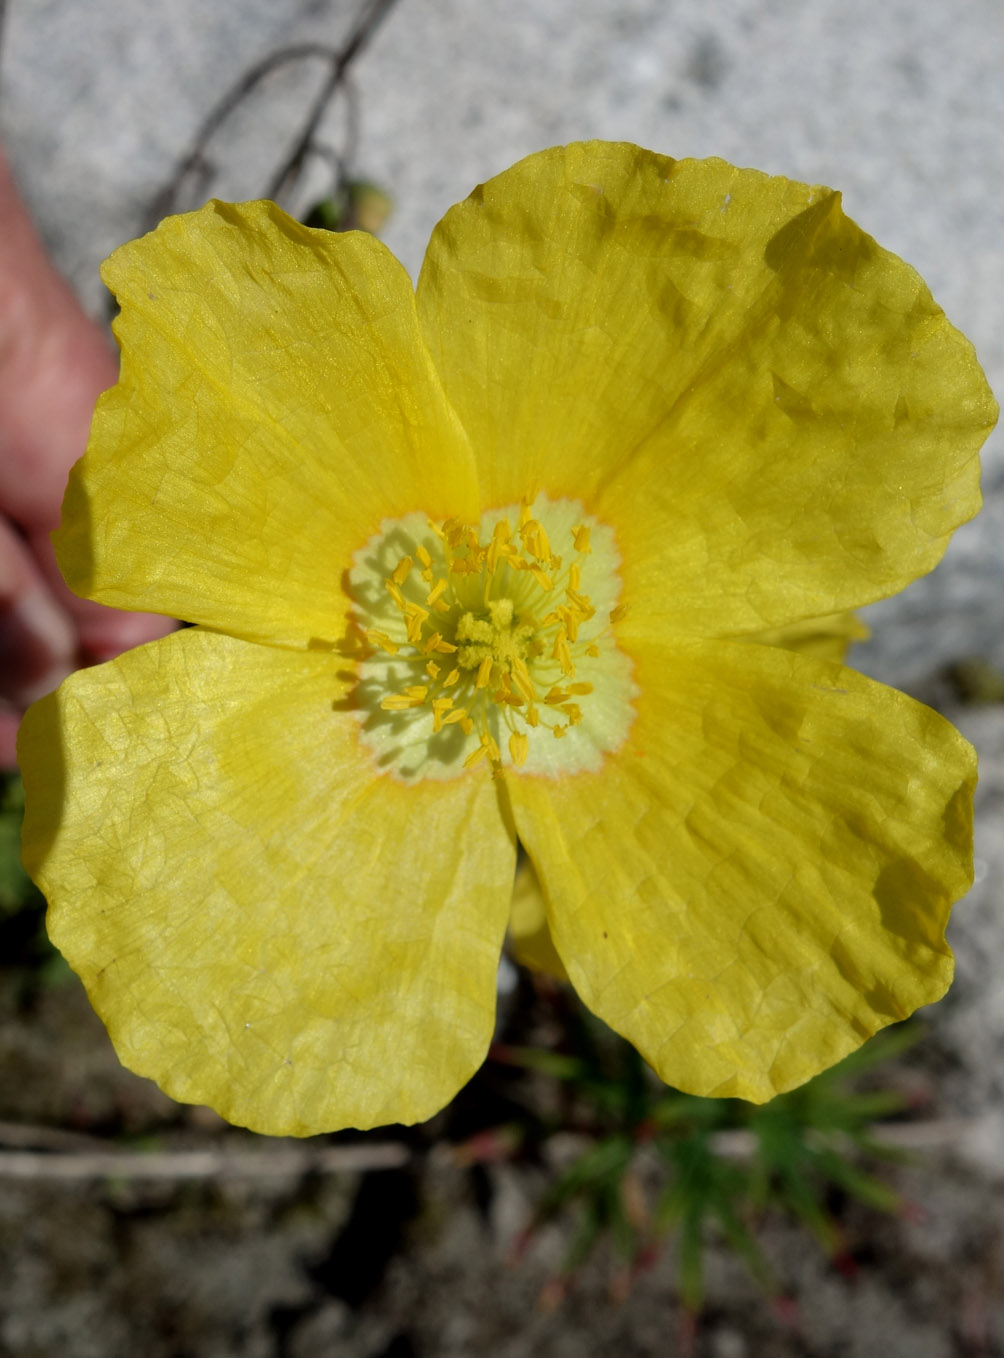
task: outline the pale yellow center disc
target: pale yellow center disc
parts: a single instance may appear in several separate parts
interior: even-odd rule
[[[504,767],[551,776],[599,768],[604,756],[621,745],[633,720],[634,689],[629,658],[617,646],[614,634],[620,590],[619,559],[612,530],[587,515],[579,502],[539,497],[532,503],[485,512],[479,524],[433,523],[419,513],[383,522],[378,533],[354,556],[349,588],[364,650],[355,697],[363,738],[379,766],[405,779],[453,777],[483,762],[497,772]]]

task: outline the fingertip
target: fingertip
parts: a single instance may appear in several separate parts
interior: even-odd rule
[[[164,637],[178,628],[178,622],[156,614],[120,612],[103,607],[98,614],[90,614],[78,621],[81,647],[87,659],[97,663],[110,659],[134,647]]]
[[[55,597],[75,622],[84,659],[92,663],[107,660],[135,646],[168,634],[177,628],[178,623],[173,619],[150,613],[129,612],[110,608],[72,594],[60,573],[48,532],[36,531],[28,535],[28,542]]]
[[[22,709],[52,690],[77,666],[77,635],[71,619],[62,611],[44,588],[39,586],[19,596],[0,612],[0,684],[4,698]]]
[[[0,152],[0,383],[0,405],[4,410],[0,435],[0,510],[26,528],[56,526],[69,467],[83,454],[97,396],[117,380],[118,360],[102,329],[85,314],[71,289],[55,270],[46,253]]]
[[[21,712],[6,704],[0,702],[0,771],[11,772],[17,768],[17,751],[16,746],[17,734],[21,718]]]
[[[78,642],[76,624],[49,588],[23,538],[0,517],[0,695],[14,706],[24,707],[56,686],[76,664]]]

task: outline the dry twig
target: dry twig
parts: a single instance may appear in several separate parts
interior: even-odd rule
[[[58,1129],[0,1122],[0,1145],[37,1148],[0,1150],[0,1179],[77,1182],[107,1178],[166,1181],[285,1178],[305,1174],[355,1173],[399,1168],[414,1161],[417,1153],[403,1143],[390,1141],[328,1146],[278,1144],[263,1151],[221,1148],[138,1151],[120,1149],[95,1138]],[[957,1119],[935,1119],[921,1122],[876,1124],[871,1130],[875,1142],[898,1150],[928,1152],[957,1148],[979,1130],[979,1123]],[[754,1134],[744,1128],[719,1131],[710,1138],[713,1151],[722,1158],[749,1160],[757,1148]],[[471,1162],[467,1146],[439,1145],[433,1151],[434,1162],[463,1167]]]
[[[153,227],[164,216],[177,209],[182,190],[187,186],[199,192],[205,191],[216,170],[207,154],[208,146],[226,121],[263,80],[283,65],[306,60],[322,60],[330,66],[329,72],[308,113],[289,153],[270,181],[264,196],[276,199],[294,185],[308,157],[314,152],[332,158],[314,141],[318,127],[333,98],[342,90],[350,98],[349,137],[354,137],[355,117],[348,77],[350,68],[397,0],[364,0],[347,40],[341,48],[315,43],[296,44],[274,52],[246,71],[207,114],[169,181],[153,200],[148,213],[148,226]],[[335,158],[337,188],[347,154]]]
[[[139,1151],[111,1149],[50,1152],[22,1150],[0,1151],[0,1178],[55,1182],[76,1182],[105,1179],[176,1181],[238,1179],[292,1178],[304,1174],[352,1173],[398,1168],[411,1161],[412,1151],[402,1143],[372,1143],[319,1147],[280,1146],[263,1152],[226,1149]]]

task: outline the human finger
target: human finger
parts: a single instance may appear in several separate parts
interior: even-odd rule
[[[23,708],[55,687],[77,665],[77,630],[74,621],[55,599],[25,542],[4,520],[0,518],[0,696],[15,707]]]
[[[26,529],[52,529],[57,525],[68,469],[83,451],[95,400],[117,378],[117,361],[99,327],[86,316],[67,284],[52,266],[16,188],[8,166],[0,150],[0,440],[0,510]]]
[[[69,467],[82,454],[96,397],[117,379],[118,363],[101,329],[85,315],[71,290],[53,268],[15,186],[10,170],[0,149],[0,455],[0,514],[18,526],[35,557],[50,596],[78,627],[78,661],[104,660],[134,645],[170,632],[175,623],[149,614],[131,614],[102,607],[71,594],[60,577],[47,533],[57,525]]]
[[[54,598],[76,623],[81,659],[87,662],[104,661],[134,646],[167,634],[178,627],[174,619],[151,613],[131,612],[110,608],[79,597],[71,592],[62,578],[48,533],[35,531],[27,534],[27,540]]]

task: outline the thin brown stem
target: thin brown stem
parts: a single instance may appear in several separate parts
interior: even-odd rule
[[[329,71],[305,118],[289,152],[268,183],[264,196],[276,198],[292,188],[309,156],[317,149],[315,138],[319,126],[334,97],[342,90],[348,99],[348,140],[350,149],[356,134],[357,116],[347,76],[351,67],[397,0],[364,0],[346,41],[340,48],[318,43],[296,44],[273,52],[246,71],[218,101],[202,121],[187,152],[179,162],[169,181],[153,200],[148,213],[148,225],[152,226],[176,207],[186,184],[200,192],[206,189],[216,170],[207,153],[210,143],[230,117],[266,78],[284,65],[307,60],[321,60],[329,66]],[[335,157],[341,174],[347,156]]]

